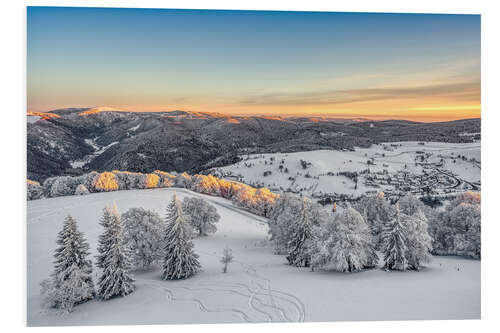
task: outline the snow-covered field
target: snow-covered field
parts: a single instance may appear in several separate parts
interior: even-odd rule
[[[442,319],[469,319],[480,318],[480,261],[449,257],[436,257],[428,267],[419,272],[387,272],[377,269],[351,274],[316,271],[288,266],[284,257],[273,255],[271,246],[267,240],[266,220],[234,206],[225,199],[207,196],[185,190],[169,189],[135,190],[36,200],[27,203],[27,318],[29,326],[52,325],[155,324],[202,323],[332,321]],[[129,296],[105,301],[91,301],[78,306],[69,315],[63,316],[43,312],[40,306],[39,283],[51,273],[56,236],[67,213],[75,217],[90,244],[93,257],[96,253],[97,239],[102,230],[98,223],[104,206],[115,202],[121,212],[133,207],[142,207],[155,210],[163,215],[167,204],[175,191],[181,199],[186,196],[206,197],[217,209],[221,217],[216,234],[195,239],[195,250],[200,256],[202,271],[193,277],[183,281],[161,281],[159,270],[136,272],[136,291]],[[226,245],[232,249],[235,256],[227,274],[222,274],[219,256]],[[343,159],[332,166],[328,163],[336,158],[322,162],[325,169],[340,165]]]
[[[323,150],[299,152],[295,153],[281,153],[246,155],[242,156],[243,160],[235,164],[217,169],[221,176],[257,186],[265,186],[274,190],[288,190],[316,195],[337,193],[358,196],[369,191],[394,191],[395,186],[379,181],[376,187],[365,183],[363,174],[359,179],[357,188],[352,180],[345,176],[336,174],[340,172],[361,172],[369,168],[372,175],[376,173],[386,173],[394,182],[397,176],[407,172],[415,178],[415,193],[418,194],[418,186],[422,182],[418,178],[426,172],[431,182],[435,176],[443,176],[442,171],[452,176],[452,183],[457,178],[461,186],[434,184],[430,186],[440,193],[444,193],[445,189],[453,192],[466,190],[467,182],[474,183],[480,190],[481,166],[480,142],[463,144],[428,142],[422,145],[417,142],[397,142],[374,145],[369,148],[357,148],[353,151]],[[311,164],[305,168],[301,167],[301,160]],[[409,181],[402,181],[401,185],[408,185]],[[466,160],[458,156],[466,156]],[[421,155],[426,159],[420,160]],[[366,163],[371,160],[371,164]]]

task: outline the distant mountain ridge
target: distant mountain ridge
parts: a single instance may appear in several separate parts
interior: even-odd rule
[[[149,172],[155,170],[201,172],[206,169],[236,162],[239,155],[248,153],[289,152],[323,149],[352,149],[356,146],[365,147],[377,142],[406,141],[468,142],[474,139],[461,133],[480,133],[480,119],[468,119],[449,122],[427,123],[393,120],[380,121],[352,119],[330,119],[323,117],[232,116],[218,113],[183,111],[145,112],[115,111],[108,107],[74,108],[53,110],[47,113],[30,113],[41,118],[27,123],[28,178],[41,181],[51,176],[77,174],[91,170],[99,171],[116,169],[132,171]],[[74,169],[71,164],[81,166]]]

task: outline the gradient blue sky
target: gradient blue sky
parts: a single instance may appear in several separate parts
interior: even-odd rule
[[[242,11],[39,7],[27,7],[27,67],[28,109],[42,111],[63,107],[108,106],[129,110],[150,111],[179,109],[237,114],[305,114],[430,120],[451,119],[480,116],[480,15],[447,15]]]

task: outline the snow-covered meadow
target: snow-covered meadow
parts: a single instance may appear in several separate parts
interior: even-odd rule
[[[420,271],[386,272],[378,268],[357,273],[345,273],[317,271],[289,266],[284,256],[274,255],[268,239],[266,219],[252,214],[233,205],[230,201],[181,189],[166,188],[160,189],[123,191],[29,201],[27,215],[27,240],[28,326],[53,325],[148,324],[258,322],[337,321],[360,320],[464,319],[480,318],[480,261],[451,257],[435,257],[428,267]],[[203,197],[215,205],[221,217],[216,234],[194,239],[195,250],[200,256],[202,271],[189,279],[177,281],[164,281],[160,279],[160,270],[134,272],[136,279],[136,290],[128,296],[105,301],[94,300],[75,307],[73,312],[64,316],[44,312],[40,306],[39,283],[51,273],[56,236],[66,215],[70,214],[77,219],[79,226],[89,241],[93,258],[96,253],[98,235],[103,231],[98,222],[104,206],[115,203],[121,212],[133,207],[152,209],[163,215],[166,207],[174,192],[182,199],[187,196]],[[227,274],[221,274],[222,266],[219,260],[225,245],[232,249],[236,260],[230,264]],[[359,159],[367,159],[362,152]],[[342,163],[333,157],[332,162]],[[325,168],[332,168],[329,161]]]
[[[399,142],[373,145],[369,148],[357,148],[353,151],[327,150],[308,151],[292,153],[278,153],[245,155],[241,156],[244,160],[229,166],[215,169],[219,176],[237,180],[257,186],[264,186],[274,190],[301,192],[311,195],[331,194],[335,193],[356,196],[372,191],[394,190],[394,184],[387,184],[383,182],[374,182],[376,186],[366,185],[361,176],[357,185],[350,179],[343,175],[336,175],[340,172],[355,172],[360,173],[368,169],[372,174],[385,172],[395,180],[399,172],[407,172],[411,175],[418,177],[426,173],[433,176],[440,175],[440,170],[461,181],[461,185],[467,182],[474,183],[479,189],[481,176],[481,163],[480,142],[460,144],[456,143],[426,142],[422,144],[415,142]],[[446,185],[434,184],[433,188],[439,193],[446,189]],[[452,192],[463,190],[463,186],[456,186]],[[423,162],[419,160],[420,156],[426,156]],[[309,164],[303,166],[301,160]]]

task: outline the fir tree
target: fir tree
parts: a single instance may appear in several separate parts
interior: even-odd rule
[[[104,228],[104,232],[99,237],[98,254],[96,265],[102,269],[101,275],[98,282],[98,294],[100,298],[106,300],[115,296],[124,296],[133,292],[134,288],[134,278],[129,272],[131,265],[130,252],[126,247],[123,240],[123,228],[121,222],[120,216],[115,205],[111,208],[105,207],[103,213],[100,223]]]
[[[165,220],[166,228],[163,268],[162,278],[166,280],[170,280],[187,278],[195,274],[201,267],[198,260],[198,256],[193,250],[193,244],[191,240],[192,232],[188,217],[183,214],[182,205],[175,193],[167,208],[167,212]]]
[[[364,240],[365,244],[366,254],[367,255],[366,260],[366,262],[364,266],[366,268],[372,268],[376,267],[379,261],[379,257],[377,253],[376,244],[376,240],[375,242],[374,237],[368,237]],[[368,225],[368,221],[367,216],[366,209],[365,209],[362,216],[365,223]]]
[[[396,216],[391,222],[386,225],[382,239],[382,250],[384,257],[384,268],[387,270],[405,270],[407,265],[407,260],[406,256],[407,248],[407,244],[406,231],[401,221],[400,213],[398,204],[396,204]]]
[[[86,258],[89,254],[89,246],[82,233],[78,229],[76,220],[69,215],[64,220],[63,228],[58,234],[56,242],[58,246],[55,251],[54,270],[49,279],[42,282],[42,297],[44,306],[70,312],[74,305],[84,302],[93,298],[95,294],[92,278],[92,262]]]
[[[311,227],[312,229],[310,218],[308,215],[308,203],[306,198],[304,197],[303,201],[300,215],[300,219],[297,223],[296,229],[293,235],[290,246],[291,250],[287,257],[289,264],[294,266],[301,267],[308,267],[310,262],[310,257],[307,246],[308,241],[311,236]]]

